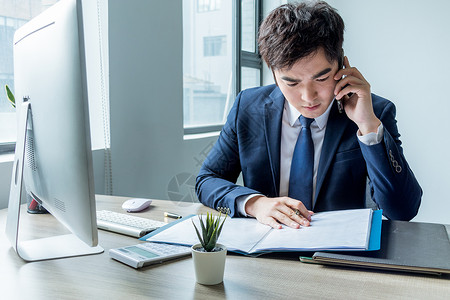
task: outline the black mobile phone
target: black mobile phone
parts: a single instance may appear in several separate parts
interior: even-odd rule
[[[344,68],[344,50],[342,49],[340,58],[339,58],[338,62],[338,66],[339,70]],[[337,103],[339,113],[343,113],[344,111],[344,109],[342,99],[341,100],[337,100],[335,97],[335,99]],[[349,97],[354,93],[349,93],[348,95]],[[348,84],[343,87],[344,88],[346,87],[350,84]]]

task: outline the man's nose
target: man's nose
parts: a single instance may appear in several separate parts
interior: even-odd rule
[[[302,99],[307,102],[313,102],[317,97],[317,91],[314,85],[312,84],[305,84],[302,90]]]

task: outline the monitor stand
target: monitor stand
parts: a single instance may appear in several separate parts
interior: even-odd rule
[[[11,182],[6,229],[6,234],[17,254],[26,261],[35,261],[87,255],[103,253],[104,249],[100,246],[90,247],[76,236],[73,234],[69,234],[19,242],[19,226],[22,191],[23,167],[25,155],[25,145],[28,119],[31,111],[31,107],[29,102],[24,102],[20,108],[18,133]]]

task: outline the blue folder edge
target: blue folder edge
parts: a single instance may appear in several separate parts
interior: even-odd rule
[[[367,251],[373,251],[380,250],[381,246],[381,238],[382,216],[382,209],[377,210],[373,211],[372,220],[371,230],[370,235],[369,243]]]
[[[373,251],[380,250],[381,244],[381,237],[382,215],[382,209],[378,210],[374,210],[372,216],[372,221],[370,234],[369,243],[367,251]],[[140,238],[139,240],[145,241],[149,238],[175,225],[180,222],[193,217],[196,214],[192,214],[186,216],[182,218],[167,224],[167,225],[163,226],[156,230]],[[232,251],[234,252],[243,254],[247,255],[249,254],[244,252],[238,251]],[[263,252],[259,253],[253,253],[259,255],[265,253]],[[273,252],[272,250],[268,252]]]

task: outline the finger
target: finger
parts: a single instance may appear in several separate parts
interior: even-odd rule
[[[351,92],[355,93],[355,91],[351,90],[353,88],[357,86],[363,86],[365,83],[365,81],[361,79],[351,76],[347,76],[341,80],[336,84],[334,92],[336,96],[336,99],[340,100],[343,96]]]
[[[292,218],[297,217],[299,217],[294,214],[296,213],[291,210],[288,211],[291,211],[287,213],[287,214],[281,211],[276,212],[273,217],[280,223],[281,223],[289,227],[296,229],[300,228],[300,226],[301,224],[302,226],[304,222],[295,220]],[[304,225],[304,226],[308,226],[306,225]]]
[[[350,68],[350,66],[349,61],[347,56],[345,56],[344,59],[344,65],[346,69],[349,68]]]
[[[287,225],[294,228],[298,228],[300,226],[296,226],[296,224],[303,226],[309,226],[310,224],[309,220],[305,216],[301,215],[300,210],[296,209],[289,208],[288,211],[289,212],[284,214],[289,217],[289,219],[293,221],[292,225]],[[310,216],[309,211],[308,212],[308,216]]]
[[[302,217],[308,220],[309,222],[311,219],[311,215],[308,210],[302,202],[291,198],[288,198],[287,204],[291,210],[292,209],[293,211],[298,210],[299,212],[299,217]]]
[[[282,228],[281,224],[276,221],[273,217],[268,217],[259,221],[262,223],[268,225],[275,229],[280,229]]]
[[[310,219],[309,221],[306,217],[299,215],[293,217],[296,222],[303,226],[307,226],[306,227],[310,226]]]
[[[343,80],[344,78],[352,76],[360,79],[364,81],[366,81],[364,77],[360,71],[355,67],[350,67],[350,66],[348,67],[340,70],[335,74],[334,79],[337,80]]]
[[[292,208],[288,203],[282,201],[281,205],[277,206],[277,211],[273,213],[273,217],[279,222],[293,228],[297,229],[301,226],[310,226],[308,219],[301,215],[300,210],[296,208]],[[294,200],[296,204],[301,203],[299,200]],[[286,201],[289,203],[291,199]],[[309,217],[309,212],[307,214]]]
[[[351,92],[354,96],[355,94],[359,97],[361,96],[361,92],[363,89],[364,88],[363,85],[349,85],[344,88],[336,95],[336,99],[338,100],[345,99],[343,100],[348,100],[348,98],[351,98],[352,95],[350,95],[350,97],[346,98],[345,96],[349,95]]]

